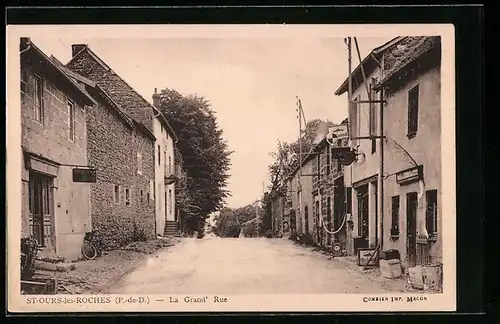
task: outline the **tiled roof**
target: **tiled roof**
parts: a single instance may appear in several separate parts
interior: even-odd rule
[[[76,82],[81,82],[86,86],[93,89],[97,90],[100,96],[102,97],[116,110],[120,117],[122,117],[126,124],[133,126],[134,123],[131,117],[120,108],[95,82],[76,73],[72,71],[67,68],[58,60],[52,56],[51,57],[55,64],[59,65],[59,68],[67,74],[71,78]]]
[[[373,89],[377,90],[384,86],[413,62],[432,49],[440,43],[440,36],[421,36],[419,37],[407,37],[399,44],[393,48],[390,49],[384,59],[384,66],[383,77],[380,81]]]
[[[101,89],[133,119],[144,126],[149,132],[153,133],[152,116],[152,109],[154,109],[151,103],[150,103],[137,92],[123,79],[117,74],[101,59],[86,46],[84,49],[74,56],[66,66],[71,66],[73,61],[85,53],[88,53],[95,62],[102,66],[102,70],[97,73],[86,76],[96,82]],[[151,119],[149,123],[144,116],[149,116]]]

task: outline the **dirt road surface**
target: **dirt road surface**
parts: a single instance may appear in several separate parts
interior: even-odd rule
[[[243,238],[210,238],[208,239],[185,239],[173,247],[150,257],[142,264],[112,287],[106,292],[121,294],[131,293],[154,294],[285,294],[290,293],[303,294],[336,293],[381,293],[402,290],[401,281],[379,279],[368,274],[364,274],[339,260],[329,260],[326,256],[307,248],[296,245],[285,239]]]

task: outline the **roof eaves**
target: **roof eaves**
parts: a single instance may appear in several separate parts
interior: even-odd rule
[[[142,133],[151,139],[151,140],[156,141],[156,138],[152,132],[142,123],[136,120],[131,118],[133,122],[138,129],[142,131]]]
[[[361,66],[365,67],[370,62],[375,60],[376,57],[383,52],[388,48],[401,41],[404,37],[399,36],[394,38],[382,45],[372,50],[362,61],[351,73],[351,77],[361,72]],[[349,75],[334,93],[337,96],[341,95],[347,91],[349,79]]]
[[[83,83],[91,87],[96,87],[97,83],[79,74],[72,71],[62,64],[58,59],[53,56],[51,56],[51,58],[59,67],[62,70],[70,77]]]
[[[30,49],[34,50],[38,55],[42,56],[42,57],[49,65],[53,67],[68,81],[79,91],[82,96],[86,99],[87,103],[93,104],[97,104],[97,103],[93,97],[87,93],[85,89],[83,89],[80,85],[67,75],[65,71],[59,67],[60,66],[49,57],[30,40],[29,40],[27,44],[31,46]]]

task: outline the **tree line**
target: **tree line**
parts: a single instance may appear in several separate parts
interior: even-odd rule
[[[180,179],[176,187],[176,204],[181,216],[181,226],[184,232],[190,235],[195,231],[200,233],[204,231],[205,221],[210,214],[219,210],[223,207],[226,198],[230,196],[230,192],[225,189],[229,175],[231,153],[223,136],[223,131],[219,127],[215,113],[212,109],[209,101],[202,96],[194,95],[184,96],[175,90],[166,88],[160,92],[159,109],[166,117],[177,135],[178,139],[175,149],[176,164],[180,167]]]

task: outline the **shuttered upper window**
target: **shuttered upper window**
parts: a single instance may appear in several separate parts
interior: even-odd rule
[[[408,123],[407,136],[410,138],[414,138],[418,130],[418,125],[419,103],[419,86],[417,85],[408,91]]]

